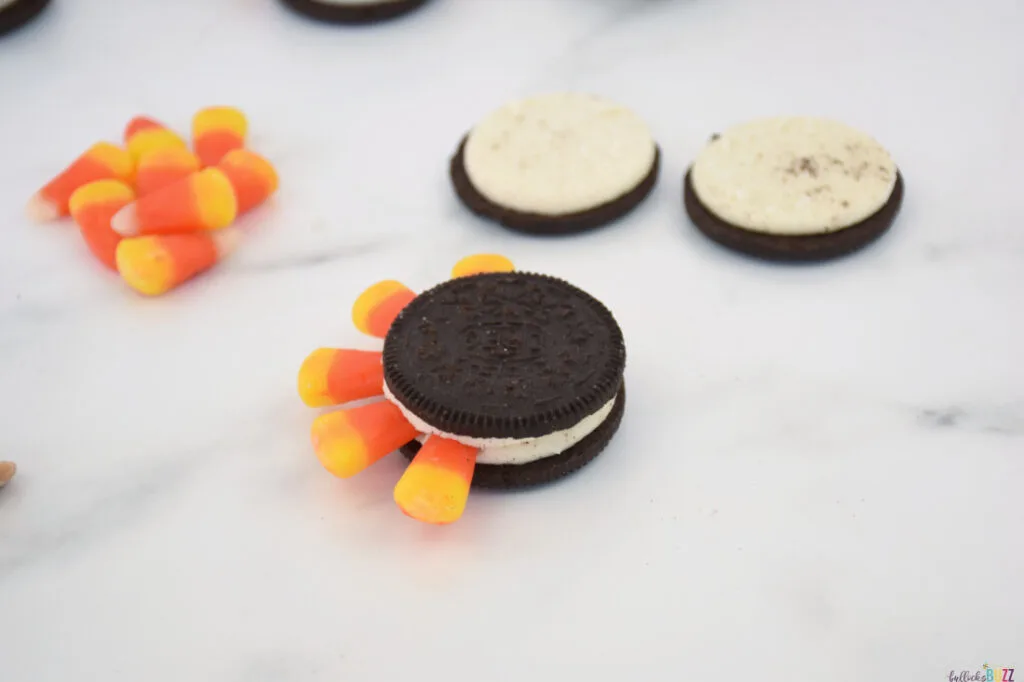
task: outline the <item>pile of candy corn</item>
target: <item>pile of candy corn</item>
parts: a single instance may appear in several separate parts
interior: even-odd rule
[[[264,202],[278,188],[278,175],[269,161],[245,147],[248,123],[243,112],[231,107],[208,107],[196,113],[192,120],[192,150],[182,137],[158,122],[144,116],[132,119],[124,130],[124,146],[104,142],[96,143],[36,193],[27,206],[30,218],[41,223],[70,216],[77,224],[90,252],[107,267],[119,273],[128,286],[147,296],[161,295],[211,268],[232,250],[239,238],[234,219]]]

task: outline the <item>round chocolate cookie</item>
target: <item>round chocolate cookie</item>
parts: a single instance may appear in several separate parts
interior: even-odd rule
[[[50,4],[50,0],[0,0],[0,36],[12,32],[28,23],[35,18]]]
[[[613,409],[598,428],[572,447],[558,454],[522,464],[477,464],[473,473],[472,487],[486,489],[509,489],[529,487],[554,481],[577,471],[600,454],[618,429],[624,412],[626,396],[624,383],[619,389]],[[401,453],[410,460],[420,451],[421,443],[415,440],[401,447]]]
[[[624,408],[623,379],[625,348],[621,329],[605,306],[582,290],[551,276],[506,271],[455,278],[423,293],[406,306],[392,324],[384,341],[383,362],[386,395],[420,432],[454,439],[480,449],[474,483],[490,487],[516,487],[549,481],[574,471],[601,452],[617,428]],[[419,449],[415,441],[403,448],[407,455]]]
[[[646,125],[636,114],[617,104],[595,96],[571,93],[556,93],[510,103],[487,116],[463,138],[450,162],[450,177],[458,198],[474,213],[516,231],[533,234],[563,234],[580,232],[609,224],[630,212],[646,198],[657,182],[661,155]]]
[[[398,18],[423,6],[429,0],[281,0],[284,4],[294,11],[304,16],[324,22],[340,24],[368,24]]]
[[[904,190],[902,177],[887,151],[869,136],[836,121],[803,117],[787,117],[752,121],[715,136],[687,172],[683,182],[684,205],[691,220],[702,233],[718,243],[745,254],[777,261],[821,261],[851,253],[874,241],[891,226],[901,206]]]

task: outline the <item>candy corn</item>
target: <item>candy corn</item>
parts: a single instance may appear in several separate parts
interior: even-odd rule
[[[276,171],[269,161],[255,153],[244,149],[238,149],[227,153],[217,166],[229,179],[235,191],[238,204],[238,215],[243,214],[260,204],[276,191],[278,186],[278,177]]]
[[[373,285],[360,294],[353,306],[352,316],[354,324],[359,331],[378,338],[384,338],[393,321],[405,306],[415,298],[415,293],[399,282],[392,280],[386,280]]]
[[[123,207],[135,200],[135,194],[130,186],[118,180],[100,180],[83,186],[72,194],[69,201],[69,208],[71,215],[79,227],[87,246],[94,256],[110,269],[117,271],[115,253],[122,236],[112,230],[110,225],[112,217]]]
[[[187,149],[183,147],[166,147],[153,150],[143,154],[139,159],[136,171],[136,190],[139,196],[144,196],[183,179],[200,169],[199,159]]]
[[[157,296],[165,293],[212,267],[233,249],[238,240],[238,234],[233,228],[212,234],[206,233],[155,235],[124,239],[118,244],[116,252],[116,268],[126,283],[140,293],[149,296]]]
[[[480,254],[469,256],[462,259],[454,266],[451,272],[451,278],[456,278],[491,272],[511,272],[515,269],[513,263],[506,257],[496,254]]]
[[[168,234],[221,229],[233,221],[237,212],[237,202],[231,183],[223,172],[216,168],[209,168],[192,174],[186,178],[140,198],[120,211],[112,220],[112,228],[124,236],[134,236],[140,234]]]
[[[245,115],[237,108],[220,106],[202,109],[193,116],[192,124],[193,147],[204,167],[218,164],[227,152],[240,149],[244,146],[248,125]]]
[[[434,524],[449,524],[459,519],[465,508],[476,463],[477,449],[464,445],[453,440],[430,436],[410,464],[394,489],[394,499],[403,513],[417,520]]]
[[[383,377],[382,356],[381,352],[325,348],[320,348],[309,355],[300,368],[298,379],[299,394],[305,404],[311,407],[321,407],[340,404],[375,396],[382,395]]]
[[[162,124],[148,117],[139,116],[132,119],[126,126],[124,133],[124,140],[131,158],[136,163],[146,154],[155,150],[175,147],[180,148],[187,148],[187,144],[182,138]]]
[[[98,180],[115,179],[130,183],[133,176],[133,164],[128,152],[115,145],[108,143],[99,143],[94,145],[48,183],[30,200],[27,211],[31,219],[42,222],[68,215],[70,211],[68,203],[72,194],[82,186]]]
[[[0,488],[6,486],[12,479],[16,473],[17,468],[14,462],[4,461],[0,461]]]
[[[314,420],[311,433],[312,442],[317,455],[323,466],[334,475],[343,478],[352,477],[396,449],[415,438],[416,432],[396,406],[385,400],[365,406],[338,411],[323,415]]]

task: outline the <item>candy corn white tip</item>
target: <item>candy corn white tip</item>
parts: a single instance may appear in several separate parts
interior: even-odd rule
[[[52,202],[37,194],[31,198],[26,207],[26,214],[29,219],[34,222],[39,223],[51,222],[60,217],[60,212],[57,206]]]
[[[111,220],[110,226],[113,231],[125,237],[132,237],[138,235],[139,229],[136,208],[134,203],[127,205],[115,214]]]
[[[228,227],[220,230],[216,231],[211,234],[217,249],[218,256],[222,258],[233,252],[241,242],[242,238],[241,231],[236,228]]]

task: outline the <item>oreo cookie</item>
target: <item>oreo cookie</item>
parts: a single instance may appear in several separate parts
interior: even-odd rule
[[[649,195],[659,178],[660,152],[644,122],[629,109],[599,97],[574,93],[555,93],[509,103],[484,118],[461,141],[448,166],[456,197],[473,213],[515,231],[531,234],[563,234],[583,232],[612,223],[632,211]]]
[[[281,0],[286,6],[297,13],[309,18],[328,23],[357,25],[375,23],[395,19],[422,7],[429,0]]]
[[[512,489],[547,483],[573,473],[601,453],[618,428],[625,410],[624,370],[626,353],[622,332],[610,311],[592,296],[563,280],[544,275],[519,272],[502,256],[480,255],[464,259],[452,270],[452,279],[417,295],[396,280],[385,280],[370,287],[354,302],[353,321],[360,331],[383,340],[381,352],[320,348],[308,356],[299,371],[299,394],[309,407],[336,405],[382,396],[382,400],[321,415],[313,423],[312,439],[317,456],[328,471],[342,478],[351,477],[397,449],[412,461],[395,488],[395,500],[405,514],[429,523],[449,523],[460,517],[471,487]]]
[[[683,181],[684,208],[695,226],[707,237],[728,248],[752,256],[775,261],[822,261],[846,255],[866,246],[884,234],[894,222],[902,204],[905,182],[887,151],[868,135],[836,121],[806,117],[782,117],[748,122],[713,137],[686,174]]]
[[[384,376],[389,398],[426,430],[481,447],[474,482],[511,487],[549,481],[573,471],[599,453],[616,428],[612,414],[623,406],[621,399],[625,352],[622,333],[610,312],[594,298],[564,281],[543,275],[513,272],[482,274],[452,280],[421,294],[395,319],[385,341],[383,355]],[[538,447],[536,459],[525,453],[507,462],[502,451],[514,442],[519,447],[561,439],[572,444],[564,448]],[[594,415],[600,415],[586,437],[568,436]],[[418,448],[410,444],[407,454]]]
[[[45,10],[51,0],[0,0],[0,36],[10,33],[29,23]]]

